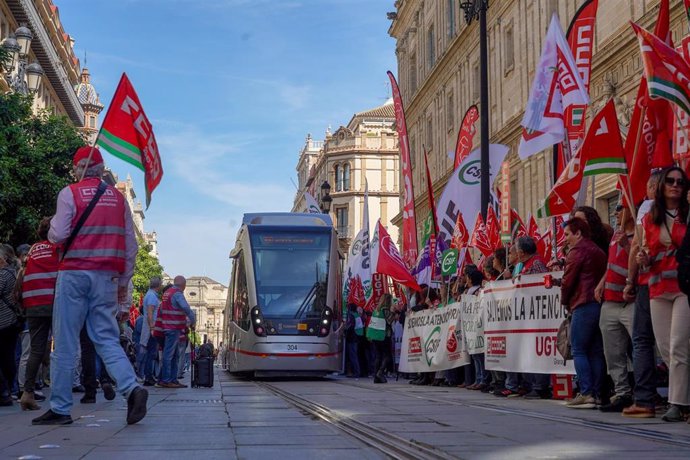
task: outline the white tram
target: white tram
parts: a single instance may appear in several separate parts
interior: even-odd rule
[[[340,260],[336,234],[329,216],[321,214],[264,213],[260,214],[245,214],[233,249],[230,256],[233,260],[226,311],[226,330],[224,335],[227,345],[223,361],[226,369],[234,373],[245,373],[256,376],[324,375],[342,368],[342,340],[335,331],[341,325]]]

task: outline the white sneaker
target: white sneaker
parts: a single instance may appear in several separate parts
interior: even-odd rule
[[[568,401],[565,405],[570,408],[577,409],[594,409],[596,406],[596,402],[594,398],[590,395],[581,395],[581,394]]]

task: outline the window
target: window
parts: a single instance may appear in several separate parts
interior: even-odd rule
[[[410,58],[410,73],[409,77],[411,92],[412,93],[416,92],[418,84],[417,75],[417,59],[415,54],[412,54]]]
[[[450,92],[447,98],[446,111],[447,129],[450,130],[454,128],[455,123],[454,112],[455,114],[454,100],[454,96],[453,92]]]
[[[249,330],[250,322],[250,307],[248,298],[247,281],[243,253],[234,259],[233,274],[233,292],[232,296],[233,308],[233,319],[238,326],[245,330]]]
[[[505,62],[504,60],[505,65],[504,72],[508,72],[514,68],[514,38],[512,22],[506,27],[504,34]]]
[[[447,0],[447,11],[448,29],[448,33],[449,37],[454,37],[456,34],[456,21],[455,6],[456,0]]]
[[[339,236],[344,237],[348,237],[348,207],[339,207],[335,209],[336,219],[336,228]]]
[[[436,57],[435,52],[435,40],[434,27],[432,24],[429,28],[427,32],[427,56],[428,68],[430,69],[434,66]]]
[[[479,64],[475,63],[473,66],[473,72],[472,70],[473,78],[473,86],[472,84],[473,91],[472,96],[475,101],[479,100],[480,94],[480,73]]]
[[[345,191],[349,191],[350,189],[350,165],[346,163],[343,167],[343,171],[342,175],[343,179],[342,190]]]
[[[95,129],[96,127],[96,117],[94,116],[90,116],[89,119],[89,127]]]
[[[427,151],[431,151],[432,150],[433,142],[433,125],[432,118],[430,115],[427,119],[426,124],[426,138],[425,147]]]
[[[339,165],[336,165],[334,169],[335,173],[335,188],[337,192],[342,191],[342,177],[341,170]]]
[[[616,207],[619,202],[618,195],[614,195],[607,199],[608,215],[609,225],[614,228],[616,228]]]

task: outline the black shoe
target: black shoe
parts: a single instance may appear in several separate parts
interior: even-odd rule
[[[70,415],[63,415],[55,413],[50,409],[42,415],[32,420],[32,425],[65,425],[73,423],[73,421]]]
[[[106,400],[111,401],[115,398],[116,394],[112,384],[113,383],[107,382],[101,384],[101,387],[104,394],[104,396]]]
[[[602,412],[620,413],[626,408],[632,405],[634,400],[629,396],[622,396],[620,397],[614,397],[609,404],[603,405],[598,409]]]
[[[127,424],[134,424],[145,418],[147,411],[147,407],[148,391],[142,387],[135,387],[130,394],[128,398]]]
[[[85,389],[83,385],[76,385],[78,386],[73,386],[72,391],[74,393],[84,393],[85,391]]]
[[[374,378],[375,383],[387,383],[387,380],[384,373],[382,372],[376,374],[375,379]],[[378,379],[378,382],[375,381]]]
[[[378,377],[378,376],[374,376],[373,383],[375,384],[379,384],[384,382]]]
[[[152,380],[145,380],[143,384],[143,386],[155,386],[156,382]]]
[[[0,397],[0,407],[9,407],[13,405],[14,401],[11,396],[3,396],[5,397]]]
[[[94,392],[94,394],[86,393],[80,400],[81,405],[82,404],[92,404],[96,403],[96,396]]]

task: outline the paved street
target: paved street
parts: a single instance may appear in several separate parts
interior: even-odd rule
[[[213,389],[152,390],[149,415],[142,423],[131,426],[124,425],[125,406],[122,400],[107,402],[100,398],[96,405],[85,406],[77,404],[73,415],[78,418],[71,427],[31,427],[30,420],[36,413],[20,412],[18,406],[0,409],[0,458],[116,459],[121,458],[153,459],[158,458],[249,459],[278,458],[282,460],[312,458],[342,459],[353,458],[374,459],[392,456],[340,430],[336,424],[292,404],[301,400],[332,410],[333,420],[356,423],[374,442],[384,436],[408,450],[408,458],[417,457],[416,445],[442,458],[486,459],[633,458],[690,458],[690,427],[686,424],[667,424],[659,420],[633,420],[589,410],[574,411],[555,401],[506,400],[467,390],[410,386],[403,380],[385,385],[373,385],[370,380],[337,379],[298,381],[266,381],[257,383],[236,379],[218,370],[216,385]],[[290,403],[282,397],[288,393],[293,395]]]

